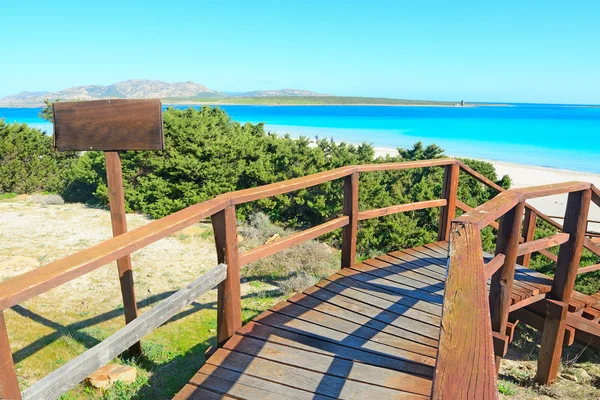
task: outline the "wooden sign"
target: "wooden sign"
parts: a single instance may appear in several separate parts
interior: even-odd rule
[[[98,150],[108,151],[143,150],[164,150],[164,139],[162,119],[162,106],[159,99],[112,99],[77,102],[58,102],[53,104],[54,120],[54,145],[60,151],[75,151]]]

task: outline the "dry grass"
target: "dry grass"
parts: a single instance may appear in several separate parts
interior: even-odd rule
[[[339,252],[324,243],[313,240],[288,249],[250,264],[244,268],[243,273],[245,278],[249,280],[257,279],[275,284],[287,295],[296,292],[313,285],[319,280],[332,274],[339,270],[340,263]],[[295,232],[272,224],[265,213],[256,213],[250,217],[248,221],[239,227],[239,233],[242,239],[241,247],[244,251],[264,244],[268,241],[286,237]]]
[[[525,400],[542,399],[600,399],[600,391],[599,387],[600,379],[600,358],[598,352],[590,348],[576,343],[563,349],[562,361],[557,382],[550,386],[538,386],[534,381],[537,365],[541,336],[539,332],[523,324],[518,324],[515,339],[509,347],[509,351],[502,363],[499,385],[502,398],[507,399]]]
[[[116,264],[112,263],[23,303],[5,312],[11,346],[22,390],[68,361],[113,333],[124,325],[123,310]],[[109,211],[76,204],[48,205],[42,202],[33,202],[30,196],[18,196],[0,202],[0,279],[5,280],[94,245],[112,236]],[[132,387],[101,393],[80,385],[63,398],[129,398],[150,399],[171,398],[204,362],[204,350],[214,342],[216,323],[215,301],[217,292],[210,291],[143,340],[145,357],[134,362],[138,367],[139,381]],[[210,224],[197,224],[136,252],[132,256],[136,293],[140,311],[144,312],[158,302],[216,265],[216,257]],[[242,284],[243,318],[248,319],[281,300],[280,293],[274,286],[265,283],[258,286],[247,282]],[[127,216],[129,230],[147,224],[150,220],[140,215],[131,214]],[[124,359],[116,362],[132,362]]]

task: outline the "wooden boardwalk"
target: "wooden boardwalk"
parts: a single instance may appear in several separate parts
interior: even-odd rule
[[[263,313],[242,328],[213,355],[176,397],[180,399],[234,398],[239,399],[320,399],[335,398],[358,399],[421,399],[430,397],[433,373],[437,352],[448,254],[446,241],[394,252],[346,268]],[[511,304],[514,310],[550,291],[551,278],[518,266]],[[597,298],[576,294],[570,304],[576,313],[586,309],[600,310]]]

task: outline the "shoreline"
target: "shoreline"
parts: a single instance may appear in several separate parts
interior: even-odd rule
[[[587,172],[574,171],[544,166],[539,166],[491,160],[480,158],[465,157],[487,162],[493,165],[499,178],[505,175],[510,176],[512,183],[511,188],[520,188],[572,181],[578,181],[589,182],[600,188],[600,174]],[[544,213],[549,216],[564,216],[567,202],[568,195],[564,194],[539,198],[528,200],[529,203]],[[396,155],[398,150],[391,148],[375,147],[375,156]],[[600,208],[591,203],[588,220],[600,220]],[[596,223],[589,223],[588,229],[592,231],[600,232],[600,224]],[[454,158],[464,158],[455,154],[447,156]],[[558,223],[562,224],[562,219],[555,219]]]

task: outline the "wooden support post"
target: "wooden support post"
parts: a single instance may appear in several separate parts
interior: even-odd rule
[[[344,178],[343,214],[349,217],[349,224],[343,227],[342,236],[342,244],[341,267],[343,268],[353,266],[356,262],[357,227],[358,219],[358,195],[359,173],[356,172]]]
[[[0,399],[21,399],[21,395],[15,370],[6,327],[3,311],[0,311]]]
[[[438,241],[448,241],[449,237],[451,222],[455,217],[458,185],[460,169],[459,164],[455,163],[456,164],[447,165],[445,168],[444,180],[442,190],[442,198],[447,199],[447,205],[442,207],[441,208],[438,237]]]
[[[127,232],[127,226],[124,197],[121,160],[118,152],[114,151],[105,151],[107,181],[113,236],[118,236]],[[129,254],[117,260],[118,269],[123,302],[126,325],[138,317],[131,258]],[[142,352],[141,343],[137,342],[129,348],[129,352],[135,356],[140,356]]]
[[[220,348],[242,325],[241,308],[240,279],[239,257],[235,206],[230,206],[211,217],[217,253],[218,263],[225,263],[227,266],[227,278],[218,285],[217,316],[217,344]]]
[[[541,384],[550,384],[555,382],[560,362],[565,324],[567,313],[567,306],[572,295],[579,266],[585,238],[587,221],[591,198],[591,189],[569,193],[563,228],[563,232],[570,234],[569,240],[560,246],[556,268],[550,295],[551,299],[557,302],[548,302],[549,306],[545,322],[540,351],[536,381]],[[564,304],[564,310],[559,312],[550,308],[557,309],[557,303]]]
[[[538,361],[538,367],[535,379],[538,383],[546,385],[554,383],[556,380],[561,357],[565,331],[566,320],[568,312],[568,304],[554,300],[546,300],[546,314],[542,336]]]
[[[525,208],[525,215],[523,223],[523,229],[522,233],[524,238],[524,243],[534,240],[535,235],[536,223],[537,217],[535,213],[528,208]],[[525,267],[529,267],[531,258],[531,254],[526,254],[517,258],[517,264],[521,265]]]
[[[524,202],[520,202],[503,216],[500,221],[496,247],[496,254],[505,254],[503,266],[496,271],[492,276],[489,297],[489,301],[492,329],[494,332],[505,334],[506,330],[511,302],[511,296],[518,250],[519,240],[521,233],[521,225],[524,208]],[[496,354],[495,359],[495,365],[498,373],[502,359],[502,355]]]

